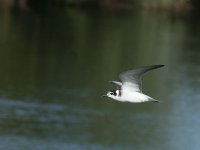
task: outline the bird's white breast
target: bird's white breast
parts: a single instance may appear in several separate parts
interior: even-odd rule
[[[124,102],[134,102],[136,103],[148,101],[151,99],[152,99],[152,98],[142,93],[138,92],[123,91],[122,92],[121,96],[117,97],[116,96],[116,100]]]

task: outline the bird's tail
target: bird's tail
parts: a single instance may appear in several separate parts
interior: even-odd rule
[[[149,98],[150,101],[155,102],[159,102],[161,101],[151,98]]]

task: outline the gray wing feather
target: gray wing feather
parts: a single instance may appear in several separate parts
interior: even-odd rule
[[[134,88],[135,91],[140,91],[141,93],[141,86],[140,77],[145,73],[151,70],[165,66],[163,65],[153,65],[151,66],[146,66],[138,68],[131,70],[129,70],[120,74],[119,77],[121,80],[123,84],[124,85],[128,85],[130,87]]]
[[[122,85],[122,83],[118,81],[108,81],[111,83],[115,85],[115,87],[116,85],[118,89],[120,89]]]

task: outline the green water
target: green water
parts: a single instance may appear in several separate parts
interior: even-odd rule
[[[129,15],[105,14],[94,14],[71,10],[62,10],[39,14],[35,13],[15,14],[0,11],[0,129],[0,149],[9,150],[78,150],[96,149],[101,150],[119,150],[123,149],[138,150],[167,150],[171,149],[182,150],[199,150],[200,128],[200,91],[200,22],[190,17],[182,18],[164,15],[133,14]],[[106,81],[118,79],[118,74],[125,70],[140,66],[165,63],[165,67],[154,71],[145,75],[143,86],[145,93],[161,101],[161,103],[145,103],[139,104],[123,103],[100,97],[108,90],[115,88]]]

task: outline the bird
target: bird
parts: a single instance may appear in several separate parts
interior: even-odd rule
[[[150,66],[145,66],[137,68],[123,72],[119,74],[119,79],[120,77],[121,82],[117,81],[108,81],[111,83],[115,85],[117,89],[118,90],[109,91],[104,95],[102,96],[107,97],[108,97],[118,101],[125,102],[138,103],[151,101],[154,102],[159,102],[159,101],[147,95],[142,92],[142,85],[141,78],[143,74],[149,71],[162,67],[164,67],[164,65],[152,65]]]

